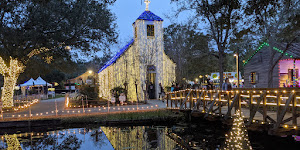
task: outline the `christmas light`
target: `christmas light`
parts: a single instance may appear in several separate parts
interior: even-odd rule
[[[251,58],[265,46],[269,46],[269,44],[265,42],[263,43],[262,43],[254,53],[243,63],[244,66],[249,62]],[[283,50],[278,49],[280,48],[274,47],[273,46],[273,50],[276,50],[278,52],[283,53]],[[290,56],[288,57],[293,58],[293,56],[287,53],[285,53],[285,56]]]
[[[4,84],[2,92],[1,99],[3,103],[3,107],[5,108],[9,108],[13,106],[14,105],[13,102],[14,89],[18,78],[21,72],[22,73],[24,70],[25,66],[19,61],[10,57],[10,61],[9,66],[7,66],[1,56],[0,59],[0,75],[1,73],[4,77]]]
[[[252,147],[250,146],[250,142],[249,140],[247,131],[242,117],[241,116],[241,111],[239,110],[238,109],[234,115],[234,119],[232,129],[228,135],[226,133],[226,139],[224,149],[227,150],[237,149],[241,149],[246,150],[244,149],[252,150]]]
[[[7,145],[7,150],[22,150],[22,148],[21,148],[19,140],[17,139],[17,135],[15,134],[11,135],[5,135],[5,137]]]
[[[149,66],[154,66],[156,75],[156,89],[158,89],[158,83],[161,83],[164,87],[171,86],[172,82],[175,81],[175,69],[176,65],[172,61],[164,52],[163,41],[163,36],[162,19],[157,18],[154,14],[149,11],[145,11],[136,21],[133,25],[135,29],[134,31],[136,36],[135,39],[132,40],[124,47],[110,60],[100,69],[98,73],[99,81],[99,97],[109,100],[112,98],[111,89],[118,87],[124,87],[125,84],[127,84],[127,99],[133,101],[137,101],[137,99],[143,101],[145,97],[144,92],[146,89],[146,84],[148,69]],[[154,25],[154,36],[147,36],[147,25]],[[148,22],[149,20],[154,22]]]

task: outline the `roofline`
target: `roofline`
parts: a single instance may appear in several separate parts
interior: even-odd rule
[[[134,42],[134,40],[133,38],[130,42],[121,49],[120,50],[119,52],[108,61],[106,63],[98,72],[99,73],[104,70],[108,67],[116,62],[125,51],[126,53],[127,48],[128,50]]]
[[[243,66],[245,66],[252,58],[252,57],[264,47],[266,46],[270,46],[269,43],[265,42],[263,42],[257,49],[247,60],[247,62],[246,60],[244,64],[243,62]],[[283,50],[280,49],[276,47],[273,47],[273,50],[276,50],[278,52],[283,53]],[[285,55],[290,57],[292,60],[294,58],[293,55],[292,55],[287,52],[286,51]]]

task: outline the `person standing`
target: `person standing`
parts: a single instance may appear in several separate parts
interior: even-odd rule
[[[208,84],[207,82],[207,90],[213,90],[214,89],[213,85],[213,81],[211,80],[207,80]]]
[[[159,101],[161,99],[164,103],[164,98],[165,94],[164,89],[161,83],[159,83],[159,91],[160,89],[159,94]]]
[[[224,83],[222,85],[222,90],[224,91],[228,91],[232,90],[232,86],[231,83],[230,83],[228,78],[226,78]]]
[[[149,99],[154,99],[155,98],[154,94],[155,96],[155,92],[154,85],[151,81],[148,89],[149,91],[148,90],[149,95]]]
[[[171,91],[172,93],[175,89],[175,85],[173,83],[171,87]]]
[[[176,87],[175,87],[174,91],[179,91],[180,90],[179,85],[180,84],[176,83]]]

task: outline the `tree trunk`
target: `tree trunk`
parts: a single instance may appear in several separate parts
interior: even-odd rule
[[[0,72],[4,77],[4,84],[1,96],[1,101],[3,102],[3,106],[4,108],[8,108],[13,106],[13,102],[14,90],[17,80],[21,72],[22,73],[24,71],[25,67],[21,62],[16,59],[10,58],[9,67],[5,64],[5,63],[1,56],[0,59]]]
[[[219,75],[220,78],[220,82],[219,87],[222,91],[223,77],[224,68],[223,65],[223,52],[224,52],[222,47],[220,45],[219,48],[219,71],[220,77]]]
[[[4,84],[2,92],[1,99],[3,103],[3,107],[6,108],[13,107],[14,103],[13,102],[14,90],[19,74],[14,75],[16,76],[4,76]]]

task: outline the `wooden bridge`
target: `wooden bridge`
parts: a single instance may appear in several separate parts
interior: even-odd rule
[[[246,121],[248,126],[254,123],[265,124],[269,124],[273,127],[270,129],[274,131],[280,128],[295,130],[298,129],[299,116],[300,98],[300,88],[267,88],[262,89],[254,88],[249,89],[243,88],[235,89],[231,91],[213,90],[205,90],[189,89],[183,90],[167,93],[167,108],[171,109],[175,109],[183,111],[186,110],[191,111],[191,113],[203,113],[205,118],[211,115],[215,115],[223,117],[225,120],[232,117],[231,116],[237,109],[241,110]]]

